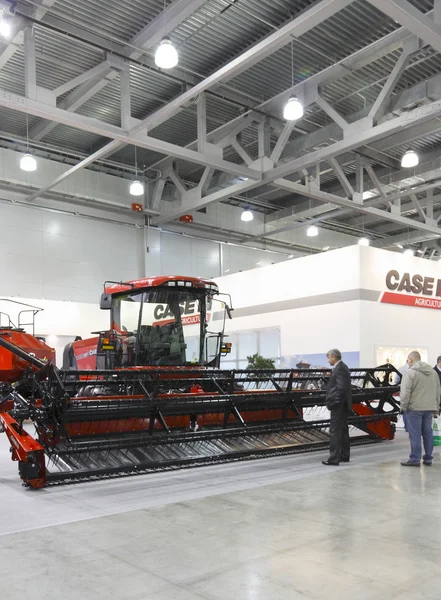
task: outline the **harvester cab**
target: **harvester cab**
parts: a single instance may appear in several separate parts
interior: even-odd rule
[[[105,331],[94,332],[95,338],[75,341],[67,346],[64,353],[63,367],[68,370],[89,369],[95,370],[142,367],[187,367],[196,366],[219,367],[221,355],[227,353],[230,346],[224,343],[225,314],[231,315],[231,308],[225,301],[220,299],[218,287],[214,282],[198,278],[174,276],[162,276],[126,282],[106,282],[99,307],[110,312],[110,329]]]

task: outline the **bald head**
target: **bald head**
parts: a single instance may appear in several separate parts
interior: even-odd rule
[[[413,351],[409,353],[407,361],[409,365],[410,366],[411,366],[416,362],[421,361],[421,357],[420,353],[416,351]]]

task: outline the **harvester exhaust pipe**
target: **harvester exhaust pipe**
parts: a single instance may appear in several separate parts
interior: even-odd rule
[[[46,366],[46,362],[25,351],[13,343],[5,339],[5,334],[0,334],[0,345],[7,350],[19,357],[28,362],[32,365],[40,369]]]

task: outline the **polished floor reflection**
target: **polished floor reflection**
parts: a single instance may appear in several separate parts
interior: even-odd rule
[[[9,504],[0,528],[1,593],[7,599],[95,599],[226,600],[275,600],[282,599],[353,600],[370,599],[429,600],[439,598],[439,575],[441,571],[441,458],[437,454],[433,468],[407,469],[400,466],[399,459],[406,457],[406,440],[354,450],[354,463],[336,468],[319,467],[320,454],[258,461],[162,475],[50,489],[36,494],[20,488],[17,479],[4,478],[0,499],[15,497],[15,508]],[[8,522],[20,524],[20,514],[25,527],[12,529]]]

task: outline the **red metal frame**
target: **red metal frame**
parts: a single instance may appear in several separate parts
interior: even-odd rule
[[[22,479],[31,487],[37,489],[44,487],[46,483],[46,470],[44,449],[42,445],[38,442],[28,433],[7,413],[0,413],[0,423],[11,444],[11,457],[13,461],[19,461],[21,468],[19,469]],[[23,476],[22,471],[26,466],[31,467],[35,473],[35,477]]]
[[[156,276],[154,277],[135,280],[131,280],[126,282],[122,282],[118,284],[113,284],[105,288],[105,293],[109,295],[113,295],[125,292],[135,289],[145,289],[147,290],[153,287],[162,286],[170,282],[179,282],[177,281],[191,282],[193,287],[206,289],[208,287],[218,292],[218,285],[213,281],[195,277],[181,276]]]
[[[41,340],[21,330],[13,329],[4,329],[0,331],[0,335],[5,337],[5,339],[19,348],[33,355],[37,358],[54,363],[55,363],[55,350],[51,348]],[[27,361],[14,354],[0,346],[0,382],[8,382],[12,383],[19,380],[25,370],[31,368],[38,371],[37,367],[31,367]]]

